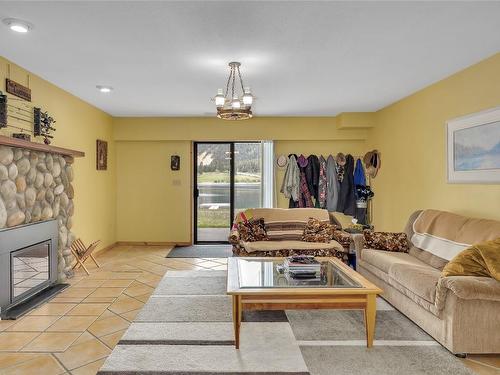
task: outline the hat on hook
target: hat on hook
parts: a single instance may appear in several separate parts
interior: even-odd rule
[[[344,166],[346,163],[346,158],[344,154],[340,152],[336,155],[336,163],[340,165],[340,166]]]
[[[363,158],[363,161],[365,165],[368,176],[372,178],[375,178],[381,165],[380,154],[377,150],[373,150],[366,153]]]
[[[286,166],[288,162],[288,158],[284,155],[282,154],[278,156],[277,161],[277,166],[281,168]]]

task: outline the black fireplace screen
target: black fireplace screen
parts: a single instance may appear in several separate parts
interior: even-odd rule
[[[30,294],[36,290],[41,288],[48,283],[50,278],[49,267],[50,241],[46,241],[41,243],[24,248],[11,253],[11,303],[23,298],[24,295]]]

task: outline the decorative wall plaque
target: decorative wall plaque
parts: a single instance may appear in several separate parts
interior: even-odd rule
[[[180,170],[180,156],[176,155],[172,155],[171,158],[171,170],[176,171]]]
[[[31,89],[18,83],[7,78],[6,81],[6,91],[11,94],[28,101],[31,101]]]
[[[97,140],[96,143],[96,169],[99,170],[107,170],[107,142],[102,140]]]

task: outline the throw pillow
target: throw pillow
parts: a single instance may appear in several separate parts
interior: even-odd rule
[[[336,241],[341,244],[343,248],[348,249],[349,249],[352,241],[352,239],[351,235],[347,232],[343,231],[344,230],[335,229],[334,231],[333,229],[333,234],[332,238]]]
[[[326,222],[321,221],[315,218],[309,218],[303,233],[302,237],[302,241],[311,242],[319,242],[328,243],[331,241],[333,230],[333,226]]]
[[[240,235],[240,239],[245,242],[266,241],[268,240],[268,238],[264,223],[264,218],[258,219],[251,219],[247,221],[243,221],[238,223],[238,230]]]
[[[472,246],[462,251],[449,261],[444,268],[441,275],[444,277],[453,276],[476,276],[491,277],[500,282],[500,237],[495,240],[483,242]]]
[[[390,251],[395,252],[408,252],[409,249],[407,237],[406,233],[379,232],[370,231],[370,230],[363,231],[365,243],[365,248]]]

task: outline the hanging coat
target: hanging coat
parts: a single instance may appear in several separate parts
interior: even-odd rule
[[[319,158],[319,171],[318,194],[318,200],[319,208],[323,208],[322,209],[326,208],[327,196],[327,163],[324,157],[321,155]]]
[[[283,181],[281,187],[280,192],[284,194],[285,197],[290,199],[295,202],[299,201],[300,187],[300,173],[295,156],[291,154],[288,159],[288,162]]]
[[[336,170],[336,162],[334,157],[331,154],[326,161],[326,169],[327,187],[326,206],[327,210],[331,212],[333,211],[337,211],[338,202],[339,194],[339,190],[340,188]]]
[[[362,164],[361,159],[357,158],[356,165],[354,173],[354,185],[360,185],[364,186],[366,185],[366,181],[364,169]]]
[[[312,197],[310,193],[308,188],[307,183],[305,172],[305,168],[301,168],[300,171],[300,189],[299,204],[298,206],[302,208],[306,207],[311,208],[309,207],[314,207],[314,205],[312,201]]]
[[[354,178],[354,158],[349,153],[346,157],[346,163],[344,167],[344,175],[340,188],[338,204],[337,209],[338,212],[342,212],[347,215],[354,216],[356,210]]]
[[[317,202],[318,200],[318,196],[319,174],[319,158],[315,155],[310,155],[307,159],[308,163],[305,169],[306,179],[308,187],[310,194],[314,197]]]

